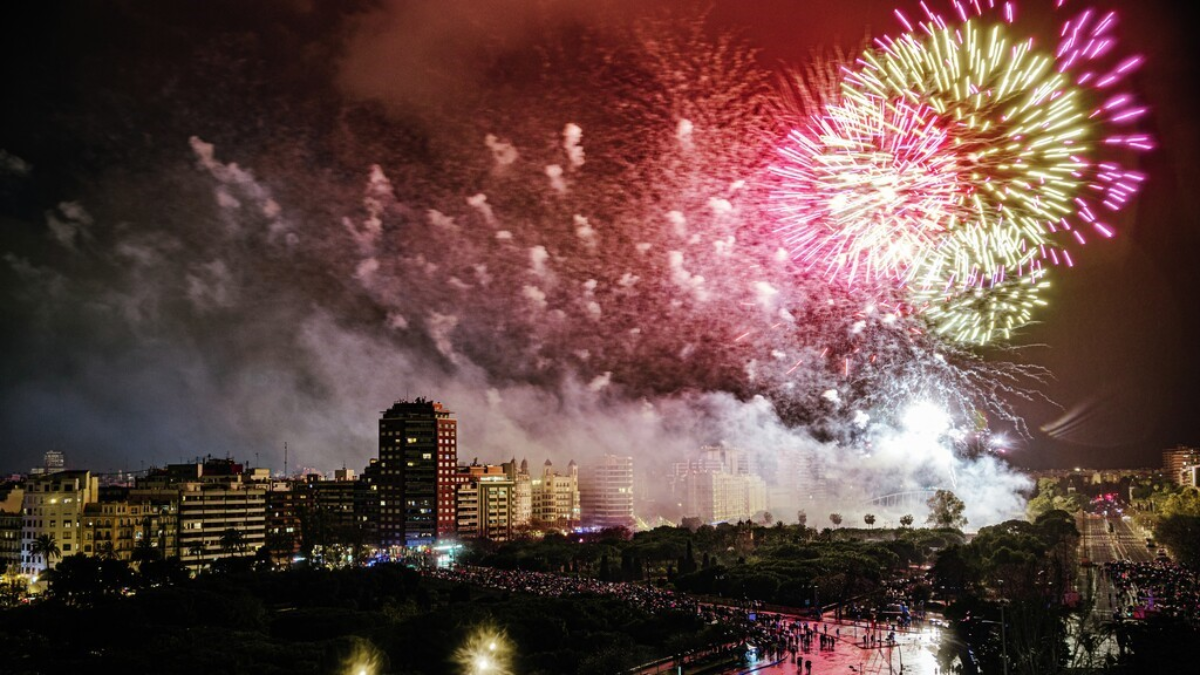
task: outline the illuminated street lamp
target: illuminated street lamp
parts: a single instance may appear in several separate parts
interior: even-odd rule
[[[456,651],[456,660],[462,665],[462,672],[466,675],[506,675],[510,672],[509,663],[511,648],[503,633],[493,628],[480,628]]]

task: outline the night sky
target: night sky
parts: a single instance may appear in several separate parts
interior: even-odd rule
[[[707,107],[660,101],[650,83],[672,79],[630,67],[629,35],[702,13],[692,3],[456,2],[66,2],[5,9],[0,145],[0,471],[27,471],[49,449],[63,449],[74,467],[127,470],[207,454],[253,459],[278,467],[288,441],[294,466],[361,466],[374,453],[375,414],[400,397],[432,396],[459,412],[463,460],[554,456],[556,461],[634,447],[666,459],[713,435],[708,417],[757,424],[748,407],[762,378],[734,340],[738,301],[721,299],[722,280],[673,261],[661,284],[692,282],[703,312],[647,290],[655,282],[638,256],[654,256],[670,244],[626,225],[634,208],[658,209],[678,186],[655,181],[667,170],[643,158],[676,132],[674,114],[729,134],[714,167],[751,161],[769,139],[744,132],[738,105],[757,90],[700,91]],[[1006,352],[986,351],[987,360],[1012,359],[1043,366],[1054,374],[1034,400],[1010,397],[1031,432],[1009,455],[1018,466],[1154,466],[1167,446],[1200,443],[1200,323],[1193,289],[1200,287],[1195,61],[1182,3],[1148,1],[1121,7],[1121,47],[1148,57],[1130,87],[1153,111],[1141,126],[1155,136],[1158,149],[1131,160],[1150,177],[1141,194],[1117,219],[1119,237],[1091,242],[1074,270],[1055,276],[1049,304]],[[867,36],[899,32],[890,2],[725,1],[707,10],[701,41],[734,28],[768,75],[806,63],[816,50],[853,52]],[[799,374],[790,386],[771,381],[799,409],[821,404],[822,373]],[[563,134],[568,122],[582,128],[582,155],[573,156]],[[727,189],[737,172],[694,179]],[[629,424],[648,415],[659,421],[651,432]],[[551,197],[531,197],[533,181]],[[542,170],[554,163],[564,183]]]

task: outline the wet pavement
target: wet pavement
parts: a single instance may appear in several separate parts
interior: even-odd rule
[[[798,675],[837,673],[841,675],[866,674],[940,675],[936,658],[940,629],[930,626],[897,632],[894,644],[886,641],[887,629],[871,631],[869,625],[844,622],[825,621],[817,624],[817,632],[834,636],[831,649],[819,649],[819,641],[814,638],[810,651],[800,650],[793,656],[789,651],[781,661],[776,656],[752,666],[730,671],[728,673],[753,673],[757,675]],[[864,647],[862,637],[873,633],[881,637],[882,643],[868,641]],[[811,663],[811,668],[805,666],[806,661]]]

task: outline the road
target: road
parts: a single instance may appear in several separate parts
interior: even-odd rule
[[[1084,514],[1078,523],[1082,537],[1081,541],[1082,555],[1096,564],[1117,560],[1129,560],[1135,562],[1153,562],[1155,551],[1146,547],[1145,540],[1148,535],[1140,534],[1131,520],[1122,519],[1107,519],[1097,514]],[[1112,523],[1114,528],[1112,533],[1107,532],[1107,523]]]
[[[1077,523],[1081,533],[1081,558],[1090,561],[1094,567],[1086,568],[1086,573],[1081,575],[1079,590],[1084,599],[1090,596],[1095,598],[1093,609],[1093,623],[1098,624],[1111,620],[1115,601],[1119,600],[1106,575],[1100,572],[1104,563],[1119,560],[1128,560],[1134,562],[1153,562],[1156,552],[1146,546],[1146,536],[1138,530],[1130,519],[1108,519],[1096,514],[1082,514]],[[1113,533],[1108,531],[1109,522],[1113,527]]]
[[[1092,665],[1099,665],[1108,656],[1117,656],[1118,646],[1111,634],[1103,630],[1104,625],[1112,621],[1114,607],[1121,604],[1129,605],[1134,599],[1121,597],[1120,591],[1113,587],[1103,569],[1103,563],[1120,560],[1127,560],[1135,562],[1153,562],[1157,551],[1146,546],[1147,534],[1141,531],[1131,520],[1122,518],[1107,519],[1097,514],[1082,514],[1076,521],[1081,534],[1080,547],[1080,558],[1091,562],[1093,566],[1083,568],[1077,582],[1077,588],[1085,602],[1090,598],[1094,599],[1091,613],[1084,625],[1084,631],[1093,635],[1105,635],[1092,652]],[[1075,652],[1086,658],[1082,649]],[[1113,528],[1112,532],[1107,531],[1110,522]],[[1072,634],[1072,643],[1079,646]]]

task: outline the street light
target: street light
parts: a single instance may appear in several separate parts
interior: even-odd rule
[[[503,632],[490,627],[483,627],[476,630],[456,652],[456,659],[462,668],[461,672],[467,675],[503,675],[510,672],[511,646]]]

